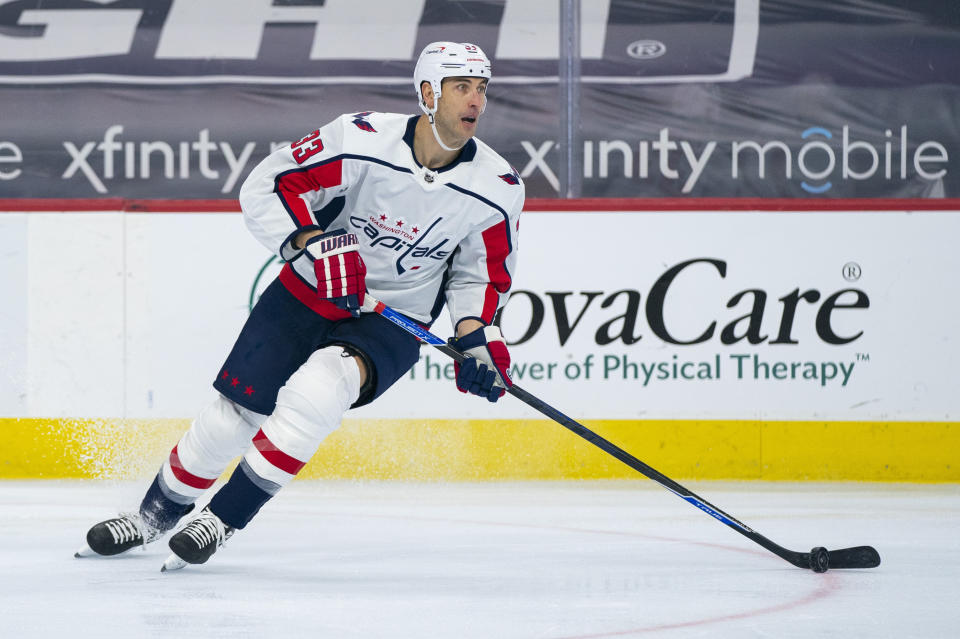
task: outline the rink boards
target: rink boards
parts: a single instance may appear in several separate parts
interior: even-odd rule
[[[739,201],[656,201],[660,210],[644,210],[640,201],[575,202],[555,211],[543,200],[531,202],[520,224],[520,258],[511,299],[500,321],[513,355],[515,382],[662,471],[680,478],[958,481],[960,473],[950,453],[960,448],[954,380],[958,350],[952,328],[959,311],[952,280],[960,264],[952,243],[960,234],[960,207],[956,201],[928,200],[803,202],[787,211],[783,200],[746,203]],[[280,268],[248,234],[232,203],[152,207],[107,200],[99,210],[68,211],[9,206],[0,217],[0,293],[7,302],[0,314],[0,425],[7,441],[0,462],[0,477],[148,477],[213,392],[209,385],[258,294]],[[325,442],[304,472],[308,477],[446,479],[618,478],[636,476],[630,469],[509,397],[494,406],[457,393],[446,357],[426,347],[412,372],[372,406],[348,413],[344,427]],[[442,315],[433,331],[446,338],[450,321]]]
[[[676,479],[911,481],[916,482],[960,482],[956,459],[960,436],[956,422],[876,422],[688,420],[582,420],[585,425],[658,470]],[[312,479],[429,480],[452,481],[559,479],[630,479],[642,477],[635,471],[549,420],[423,420],[347,419],[342,427],[326,440],[298,476]],[[146,479],[153,475],[190,423],[187,419],[124,420],[111,418],[88,420],[26,418],[0,420],[0,427],[8,442],[0,454],[0,479],[46,478]]]

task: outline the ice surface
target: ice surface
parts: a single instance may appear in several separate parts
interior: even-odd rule
[[[159,569],[168,552],[164,542],[111,559],[73,559],[90,524],[135,506],[147,482],[0,482],[0,637],[269,637],[502,638],[583,639],[609,637],[957,637],[960,629],[960,485],[690,483],[692,490],[781,545],[803,552],[818,544],[832,548],[869,544],[878,548],[884,563],[877,569],[817,574],[793,567],[651,482],[596,482],[441,484],[295,481],[269,503],[247,529],[238,532],[208,564],[161,575]]]

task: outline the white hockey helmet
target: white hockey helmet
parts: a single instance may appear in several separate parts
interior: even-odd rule
[[[428,44],[420,55],[414,71],[414,83],[420,106],[424,113],[432,117],[436,112],[437,104],[442,92],[442,79],[449,77],[472,77],[491,78],[491,62],[478,46],[468,43],[458,43],[441,41]],[[423,81],[430,82],[435,98],[433,110],[426,107],[421,88]]]

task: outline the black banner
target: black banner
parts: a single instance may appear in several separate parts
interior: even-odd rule
[[[569,151],[560,144],[557,76],[559,7],[556,0],[369,0],[363,4],[315,0],[0,0],[0,197],[233,198],[249,169],[277,145],[290,142],[342,113],[371,110],[415,113],[412,65],[425,43],[440,39],[477,42],[492,59],[494,76],[478,135],[508,159],[525,178],[530,197],[555,197],[561,153],[575,153],[583,170],[584,197],[960,197],[960,5],[950,0],[709,0],[705,2],[601,0],[581,4],[582,75],[579,140]]]

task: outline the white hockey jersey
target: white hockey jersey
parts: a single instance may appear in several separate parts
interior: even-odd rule
[[[418,116],[365,112],[340,117],[288,147],[277,150],[256,166],[243,184],[239,197],[247,227],[260,242],[287,262],[279,276],[284,285],[305,304],[332,320],[348,316],[345,312],[317,296],[315,276],[311,259],[291,246],[292,237],[303,229],[344,230],[357,234],[367,271],[366,284],[370,294],[407,316],[428,323],[437,318],[445,300],[454,326],[463,319],[476,318],[489,325],[498,309],[506,302],[515,272],[519,216],[524,202],[525,187],[514,169],[485,143],[471,138],[455,162],[434,172],[420,165],[413,154],[413,138]]]

